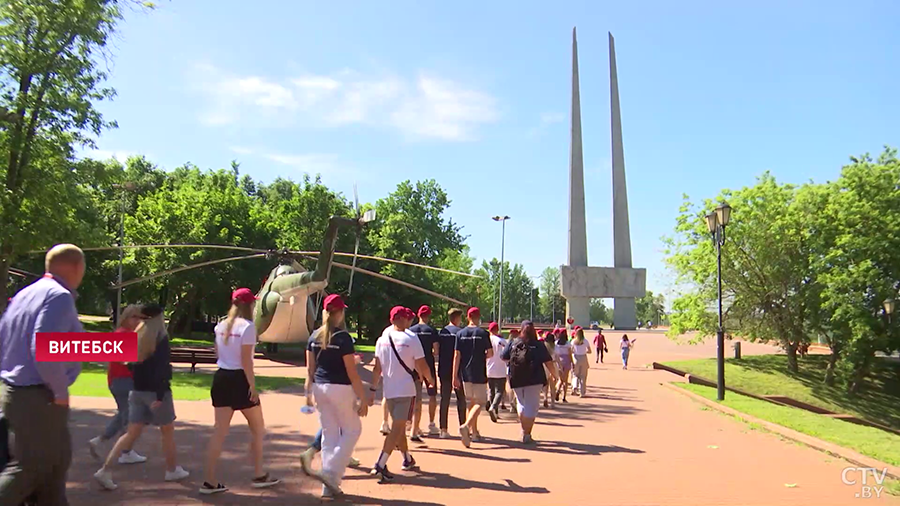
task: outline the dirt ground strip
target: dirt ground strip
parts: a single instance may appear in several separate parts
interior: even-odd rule
[[[571,397],[569,403],[540,413],[534,434],[539,446],[527,449],[517,442],[519,430],[508,414],[496,425],[485,415],[479,425],[487,440],[466,450],[458,439],[427,439],[425,445],[412,447],[422,471],[400,472],[400,455],[393,455],[388,466],[398,474],[395,484],[380,485],[366,474],[379,453],[383,437],[378,432],[382,411],[377,405],[363,422],[364,432],[355,452],[364,469],[348,471],[343,487],[348,496],[340,504],[408,506],[506,504],[533,505],[793,505],[844,506],[855,503],[861,487],[842,484],[842,470],[850,464],[746,426],[660,386],[660,382],[676,379],[672,374],[644,367],[651,362],[714,355],[714,345],[678,346],[657,332],[628,333],[638,339],[629,369],[623,371],[616,352],[607,356],[605,364],[591,365],[588,398]],[[280,487],[259,491],[248,486],[252,468],[247,458],[248,430],[238,414],[221,460],[219,480],[232,490],[216,496],[201,496],[196,492],[202,481],[202,464],[214,417],[210,402],[176,402],[179,462],[193,474],[182,483],[165,483],[158,433],[150,429],[135,448],[150,458],[146,464],[115,467],[114,476],[121,487],[113,492],[101,491],[90,477],[99,465],[87,452],[86,440],[99,433],[115,406],[111,398],[74,398],[72,422],[75,455],[68,482],[71,505],[114,504],[153,505],[204,504],[244,504],[277,505],[320,504],[320,485],[298,472],[297,455],[309,442],[319,426],[316,416],[301,414],[302,397],[298,391],[263,394],[263,404],[268,430],[266,453],[269,470],[286,480]],[[304,368],[270,364],[265,374],[305,375]],[[775,352],[771,347],[744,344],[744,354]],[[869,501],[881,504],[900,504],[900,498],[885,495]],[[609,332],[611,352],[621,334]],[[451,414],[451,432],[457,428]]]

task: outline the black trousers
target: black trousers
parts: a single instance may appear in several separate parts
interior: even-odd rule
[[[2,472],[10,461],[9,444],[9,429],[8,422],[5,417],[0,416],[0,472]]]
[[[66,491],[66,476],[71,460],[71,439],[68,427],[69,407],[54,405],[51,391],[43,387],[12,387],[1,385],[4,391],[0,403],[10,429],[15,435],[15,446],[10,453],[14,459],[5,468],[0,476],[0,505],[15,505],[34,500],[39,505],[67,506]]]
[[[448,430],[451,393],[455,390],[458,415],[460,427],[466,422],[467,411],[466,398],[463,389],[454,389],[452,383],[452,378],[448,378],[440,377],[440,428],[445,431]]]

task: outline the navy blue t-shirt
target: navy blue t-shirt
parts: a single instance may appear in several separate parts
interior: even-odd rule
[[[425,360],[430,370],[434,371],[435,361],[433,350],[433,345],[438,338],[438,331],[428,324],[420,323],[410,327],[409,330],[417,335],[422,345],[425,356]]]
[[[347,331],[340,329],[334,330],[327,348],[323,348],[317,340],[322,330],[318,328],[310,337],[307,348],[316,358],[316,368],[314,376],[315,383],[324,384],[340,384],[347,385],[351,384],[344,362],[344,357],[355,353],[353,339]]]
[[[450,380],[453,374],[452,370],[456,341],[456,334],[462,329],[452,324],[443,328],[440,332],[438,337],[439,347],[439,357],[438,361],[439,377]]]
[[[460,361],[462,381],[471,383],[482,384],[487,383],[486,357],[487,351],[492,349],[490,334],[485,330],[476,326],[468,326],[457,332],[455,349],[460,352]]]
[[[543,341],[533,340],[531,341],[525,341],[531,359],[530,368],[530,376],[527,382],[523,384],[515,384],[511,379],[510,384],[510,388],[520,388],[535,385],[543,385],[547,384],[547,378],[544,368],[544,364],[553,360],[548,350]],[[510,362],[512,349],[515,344],[524,341],[520,338],[510,340],[506,348],[501,355],[502,360]],[[510,376],[512,379],[512,371],[510,371]]]

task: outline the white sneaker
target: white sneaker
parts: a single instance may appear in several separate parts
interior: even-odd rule
[[[177,466],[174,471],[166,471],[165,477],[165,481],[169,482],[182,480],[191,474],[180,466]]]
[[[118,460],[118,464],[132,464],[143,463],[147,461],[147,457],[143,456],[132,450],[129,451],[121,454]]]
[[[384,435],[388,435],[391,431],[391,429],[387,422],[384,422],[381,427],[381,428],[380,432]]]
[[[440,433],[438,428],[434,423],[430,423],[428,429],[428,435],[431,436],[436,436]]]
[[[114,482],[112,478],[112,473],[108,471],[101,468],[93,475],[95,479],[104,489],[109,490],[116,490],[117,486]]]
[[[102,457],[100,455],[99,447],[102,441],[99,436],[91,439],[88,443],[90,452],[93,457],[98,460],[102,460]]]
[[[440,439],[449,439],[450,437],[450,436],[449,432],[445,430],[441,430],[440,435]]]

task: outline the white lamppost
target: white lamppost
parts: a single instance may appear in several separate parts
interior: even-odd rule
[[[494,216],[492,220],[502,222],[501,249],[500,277],[497,313],[497,323],[502,327],[502,301],[503,285],[504,265],[505,243],[505,221],[511,218],[508,216]]]

